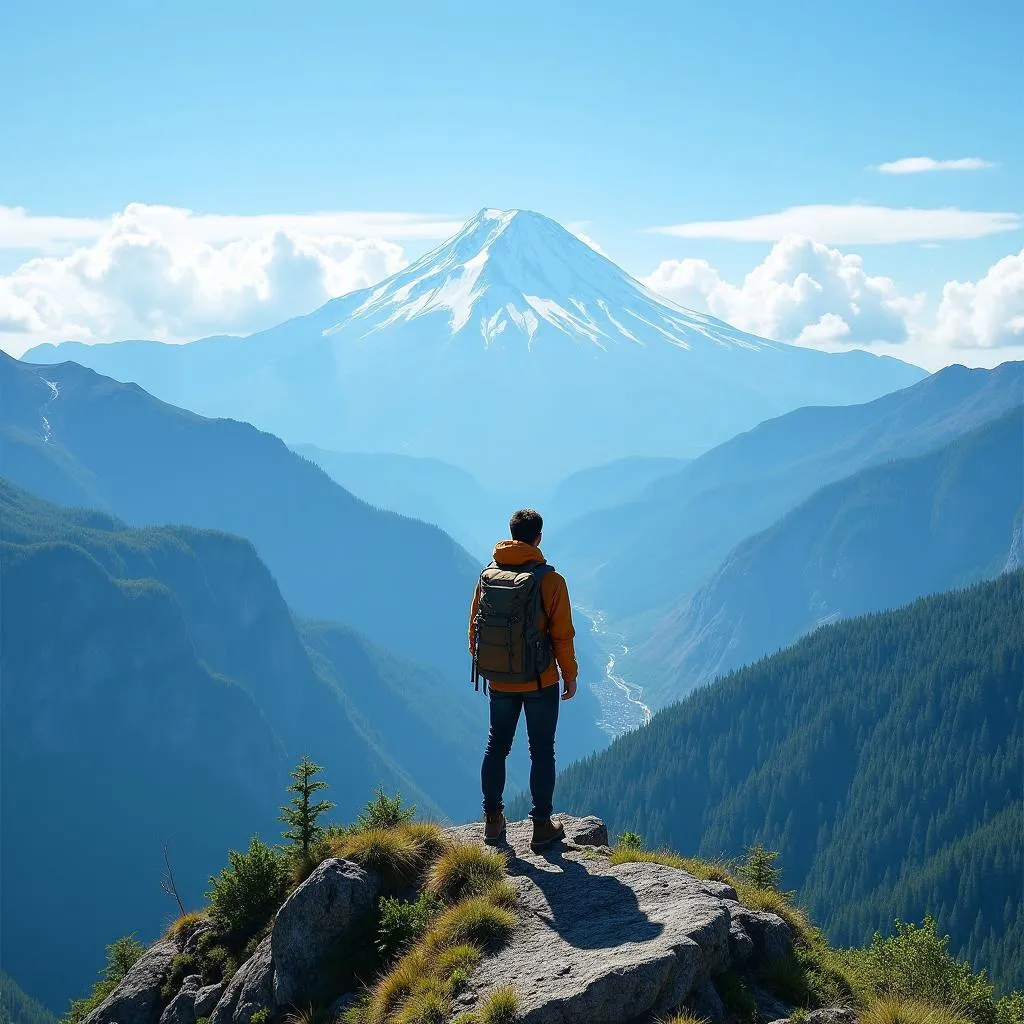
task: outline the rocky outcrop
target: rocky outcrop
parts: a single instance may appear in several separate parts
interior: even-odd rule
[[[454,1013],[477,1010],[492,992],[509,985],[520,999],[519,1024],[622,1024],[640,1019],[664,1019],[681,1007],[714,1024],[728,1018],[715,979],[726,970],[744,972],[763,1021],[786,1017],[789,1007],[755,984],[757,966],[792,951],[792,934],[782,918],[743,907],[729,884],[701,880],[677,868],[646,862],[611,864],[607,829],[599,819],[563,817],[567,841],[538,855],[529,850],[533,827],[529,821],[509,823],[505,847],[510,877],[516,889],[518,923],[504,947],[490,952],[456,998]],[[290,1010],[328,1007],[331,1021],[356,998],[348,989],[359,944],[369,940],[361,928],[375,908],[381,885],[374,875],[343,859],[327,859],[282,905],[267,936],[225,985],[203,987],[199,975],[188,976],[160,1015],[160,991],[179,946],[165,941],[153,947],[86,1024],[193,1024],[208,1015],[210,1024],[250,1024],[255,1013],[266,1011],[277,1022]],[[449,830],[462,842],[483,843],[481,823]],[[810,1024],[855,1024],[841,1016],[815,1018]],[[184,941],[183,950],[198,941],[195,934]]]
[[[120,984],[99,1007],[86,1018],[84,1024],[156,1024],[159,1019],[161,989],[169,973],[171,964],[178,951],[177,945],[170,941],[162,941],[150,948],[128,972]]]
[[[737,948],[748,948],[748,956],[739,959],[745,960],[751,958],[762,961],[783,957],[792,952],[792,933],[785,921],[776,915],[769,913],[753,911],[733,901],[726,901],[731,919],[731,929],[730,942],[736,941]],[[744,945],[738,936],[742,932],[750,938],[749,946]]]
[[[710,1020],[721,1020],[724,1012],[713,982],[714,976],[734,965],[737,951],[746,959],[764,959],[788,948],[789,927],[780,918],[741,909],[730,886],[699,880],[683,871],[655,863],[628,863],[615,866],[597,851],[607,845],[607,833],[595,828],[595,819],[562,818],[568,836],[576,841],[537,855],[529,850],[531,827],[528,822],[509,823],[507,834],[508,867],[517,889],[520,922],[508,944],[481,965],[458,1000],[457,1010],[474,1010],[494,990],[510,984],[519,995],[521,1024],[616,1024],[644,1017],[663,1017],[687,1002]],[[466,841],[482,841],[482,825],[454,829],[454,835]],[[596,849],[587,850],[578,838],[588,836]]]
[[[323,862],[283,905],[276,918],[271,935],[271,951],[274,967],[274,998],[277,1005],[291,1005],[330,998],[337,994],[324,990],[325,972],[320,969],[329,955],[342,956],[345,941],[353,931],[375,908],[379,886],[376,878],[351,862],[333,858]]]
[[[254,1014],[261,1010],[269,1010],[274,1008],[273,985],[274,968],[271,953],[271,940],[269,936],[261,942],[252,955],[234,975],[210,1016],[210,1024],[249,1024]]]
[[[226,986],[222,982],[201,988],[196,995],[194,1005],[194,1012],[195,1018],[208,1017],[215,1007],[222,995]]]
[[[160,1024],[195,1024],[196,1018],[196,1002],[197,996],[202,987],[202,975],[189,975],[184,980],[178,993],[171,1001],[163,1012],[160,1018]]]

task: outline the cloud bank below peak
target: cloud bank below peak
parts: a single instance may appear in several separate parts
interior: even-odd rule
[[[647,286],[686,307],[711,314],[748,331],[771,339],[830,350],[863,347],[894,354],[933,369],[957,360],[985,364],[1024,356],[1024,249],[997,261],[976,281],[947,281],[933,317],[924,317],[925,295],[905,295],[891,278],[868,274],[862,257],[795,234],[775,243],[766,257],[738,284],[727,281],[708,261],[694,258],[664,261],[643,281]]]

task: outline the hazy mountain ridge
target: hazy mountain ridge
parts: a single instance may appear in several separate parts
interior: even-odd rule
[[[661,705],[716,677],[795,641],[804,632],[823,622],[896,606],[922,596],[996,576],[1007,564],[1024,499],[1024,406],[960,438],[934,453],[870,468],[825,487],[765,531],[746,540],[732,552],[712,579],[689,601],[672,611],[628,661],[626,668],[653,682],[644,694]]]
[[[898,915],[908,921],[934,912],[941,931],[950,931],[955,952],[988,969],[1000,987],[1020,986],[1024,975],[1024,913],[1017,896],[1024,865],[1019,839],[1024,823],[1019,777],[1024,737],[1024,573],[1018,571],[961,591],[924,598],[902,609],[857,618],[818,630],[791,647],[719,680],[655,715],[650,725],[620,738],[607,750],[570,767],[559,778],[559,799],[570,812],[587,807],[605,817],[613,831],[634,829],[654,848],[662,844],[715,856],[758,841],[781,852],[786,884],[798,887],[804,902],[837,944],[863,942]]]
[[[764,423],[701,455],[676,473],[656,479],[639,498],[554,528],[552,537],[561,549],[563,563],[577,580],[581,599],[620,621],[647,616],[639,636],[672,607],[696,593],[740,542],[763,530],[823,486],[872,465],[932,451],[1024,403],[1024,362],[1010,362],[988,371],[951,366],[910,387],[859,406],[803,408]]]
[[[508,447],[531,453],[525,468],[535,486],[545,488],[582,466],[635,455],[685,457],[771,416],[810,403],[863,401],[922,378],[923,370],[858,351],[835,355],[760,339],[659,297],[556,223],[531,211],[482,211],[452,238],[380,285],[333,300],[319,310],[240,341],[221,338],[162,348],[130,342],[101,346],[38,346],[25,359],[49,363],[72,358],[197,412],[243,418],[290,440],[338,451],[387,451],[442,459],[468,470],[486,485],[502,480]],[[500,417],[480,420],[489,400],[517,417],[512,436],[504,436]]]
[[[100,507],[137,526],[176,523],[221,530],[250,539],[277,580],[288,603],[303,615],[346,623],[418,663],[464,670],[465,614],[479,564],[439,529],[365,504],[337,485],[318,467],[290,451],[280,440],[237,421],[208,419],[162,403],[134,385],[119,384],[72,363],[42,368],[16,362],[5,356],[0,359],[0,384],[5,395],[26,396],[1,409],[3,468],[8,478],[43,498],[62,504]],[[406,563],[430,574],[437,598],[418,615],[400,622],[393,616],[392,590],[381,568]]]

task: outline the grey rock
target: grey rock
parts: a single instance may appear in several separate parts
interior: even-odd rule
[[[287,900],[277,914],[271,934],[271,949],[274,967],[274,998],[279,1006],[305,1004],[334,994],[321,991],[325,972],[320,969],[328,956],[339,955],[354,926],[371,913],[376,905],[379,886],[376,877],[349,861],[333,858],[323,862]]]
[[[705,979],[700,984],[696,985],[685,1003],[686,1008],[699,1019],[718,1024],[725,1020],[726,1010],[721,998],[710,979]]]
[[[249,1024],[253,1015],[261,1009],[274,1010],[274,990],[273,981],[274,969],[271,952],[271,939],[268,935],[257,947],[253,954],[238,970],[225,988],[210,1017],[210,1024]]]
[[[727,901],[732,922],[737,925],[749,936],[753,943],[753,955],[756,960],[762,961],[788,955],[792,949],[792,933],[790,927],[782,918],[770,913],[754,911],[732,901]]]
[[[160,992],[169,972],[171,963],[179,951],[174,941],[161,941],[151,947],[129,971],[114,991],[85,1020],[85,1024],[156,1024],[159,1018]]]
[[[565,827],[567,841],[582,847],[609,847],[609,838],[607,828],[604,822],[599,818],[592,816],[582,818],[555,816]]]
[[[197,995],[202,986],[202,979],[200,975],[190,975],[185,978],[179,991],[167,1006],[160,1018],[160,1024],[195,1024],[196,1016],[195,1004]]]
[[[182,952],[186,953],[195,954],[198,950],[201,939],[212,927],[209,922],[203,921],[198,924],[185,941],[182,947]]]
[[[219,983],[200,988],[195,997],[194,1010],[196,1018],[208,1017],[221,997],[226,987],[224,983]]]
[[[730,954],[734,964],[738,966],[745,964],[754,954],[754,942],[744,928],[738,916],[732,916],[731,921],[729,939]]]
[[[854,1009],[847,1007],[826,1007],[809,1012],[804,1019],[807,1024],[858,1024],[858,1015]]]
[[[788,1020],[793,1009],[792,1005],[781,1001],[765,989],[756,983],[748,976],[745,980],[747,988],[754,1000],[757,1008],[757,1019],[767,1021]]]
[[[703,880],[702,884],[705,890],[710,894],[726,900],[738,901],[738,896],[734,887],[726,883],[713,880]]]
[[[507,945],[480,965],[457,1001],[456,1012],[474,1008],[499,986],[511,985],[520,996],[520,1024],[614,1024],[648,1015],[664,1015],[679,1006],[703,980],[728,966],[730,917],[727,904],[703,890],[702,883],[685,872],[658,864],[634,863],[612,866],[604,859],[557,847],[537,856],[529,851],[530,822],[514,822],[508,827],[509,872],[517,890],[519,923]],[[462,840],[480,834],[483,830],[471,825],[454,831]]]

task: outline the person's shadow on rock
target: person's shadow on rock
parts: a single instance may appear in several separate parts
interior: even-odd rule
[[[654,922],[640,909],[635,891],[614,876],[590,874],[580,862],[564,858],[564,849],[555,847],[540,854],[550,867],[543,867],[519,857],[509,849],[509,874],[528,877],[544,895],[550,914],[538,911],[537,916],[571,946],[582,949],[612,948],[628,943],[640,943],[652,940],[662,933],[665,925]]]

